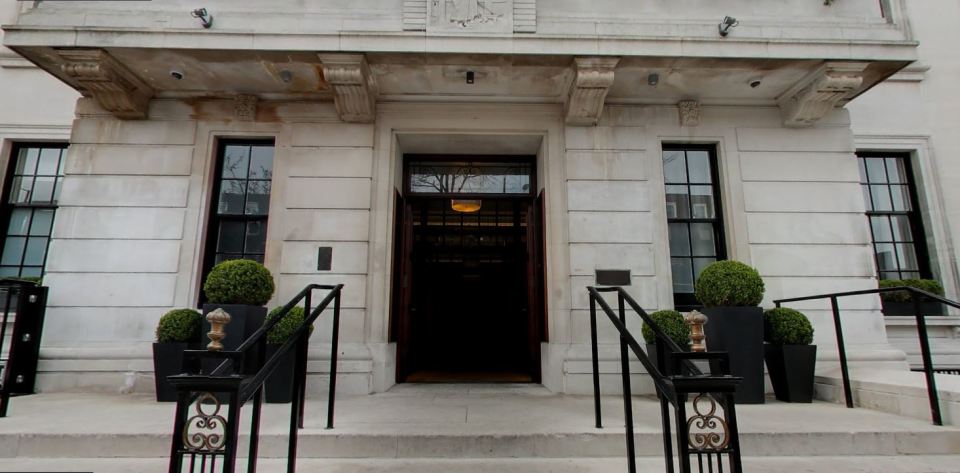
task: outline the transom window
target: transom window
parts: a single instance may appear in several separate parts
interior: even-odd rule
[[[3,216],[6,221],[6,233],[0,258],[0,277],[42,277],[64,171],[63,166],[67,145],[62,143],[42,143],[38,144],[18,144],[14,146],[8,174]]]
[[[225,141],[220,144],[217,161],[217,170],[212,211],[208,231],[208,239],[204,275],[217,263],[233,259],[251,259],[262,263],[264,259],[274,153],[273,141]]]
[[[468,162],[464,161],[445,161],[415,160],[408,163],[408,192],[412,194],[508,194],[529,195],[532,191],[531,180],[532,166],[528,161],[506,162],[499,162],[480,160]]]
[[[684,309],[698,305],[694,295],[694,283],[704,268],[715,261],[725,259],[724,243],[715,150],[712,146],[690,145],[664,145],[662,154],[666,194],[666,204],[675,307]]]
[[[860,178],[871,231],[879,279],[910,279],[930,276],[926,247],[924,242],[922,221],[916,205],[916,194],[908,155],[885,153],[858,153]]]

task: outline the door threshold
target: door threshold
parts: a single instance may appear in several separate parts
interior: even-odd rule
[[[407,375],[405,383],[455,383],[459,384],[482,383],[534,383],[533,377],[527,373],[508,371],[459,371],[455,372],[449,371],[427,370],[420,370]]]

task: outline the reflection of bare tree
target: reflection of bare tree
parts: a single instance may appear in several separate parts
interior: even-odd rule
[[[448,167],[424,166],[418,168],[411,178],[412,187],[421,189],[428,188],[440,193],[462,193],[469,183],[469,189],[480,189],[490,176],[481,174],[479,169],[467,166],[454,168]]]

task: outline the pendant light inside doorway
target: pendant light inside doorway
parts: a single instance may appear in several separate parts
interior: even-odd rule
[[[451,199],[451,208],[455,211],[465,213],[471,213],[476,212],[480,210],[482,201],[478,199]]]

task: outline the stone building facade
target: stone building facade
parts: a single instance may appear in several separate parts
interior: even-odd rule
[[[204,272],[218,259],[241,256],[262,260],[276,277],[279,289],[271,305],[280,305],[309,283],[345,283],[340,385],[352,392],[378,392],[425,371],[450,369],[424,361],[468,347],[492,364],[462,371],[509,371],[561,393],[589,391],[588,287],[601,269],[630,270],[629,290],[647,310],[687,306],[695,272],[713,259],[737,259],[758,267],[767,285],[764,306],[779,298],[876,287],[879,271],[888,269],[870,228],[860,171],[868,152],[898,153],[909,168],[926,237],[919,261],[896,259],[896,271],[934,277],[956,298],[956,201],[952,196],[951,78],[956,77],[956,60],[941,48],[938,6],[957,9],[955,0],[861,0],[580,2],[565,0],[336,0],[253,2],[211,0],[194,16],[195,2],[39,2],[8,7],[3,43],[25,59],[2,59],[40,69],[1,68],[4,106],[0,108],[4,169],[17,169],[15,151],[34,141],[67,141],[44,271],[51,294],[44,340],[41,387],[46,390],[149,390],[152,383],[149,342],[159,315],[169,308],[197,306]],[[859,366],[906,368],[903,348],[890,345],[878,297],[845,300],[848,354]],[[445,204],[464,188],[423,188],[460,175],[480,182],[466,198],[483,202],[477,214],[452,213]],[[808,303],[825,367],[835,356],[828,307]],[[311,346],[313,383],[322,381],[330,329],[320,329]],[[612,382],[617,371],[613,329],[601,331],[603,370]],[[470,277],[450,283],[451,266]],[[76,115],[67,136],[68,112]]]

